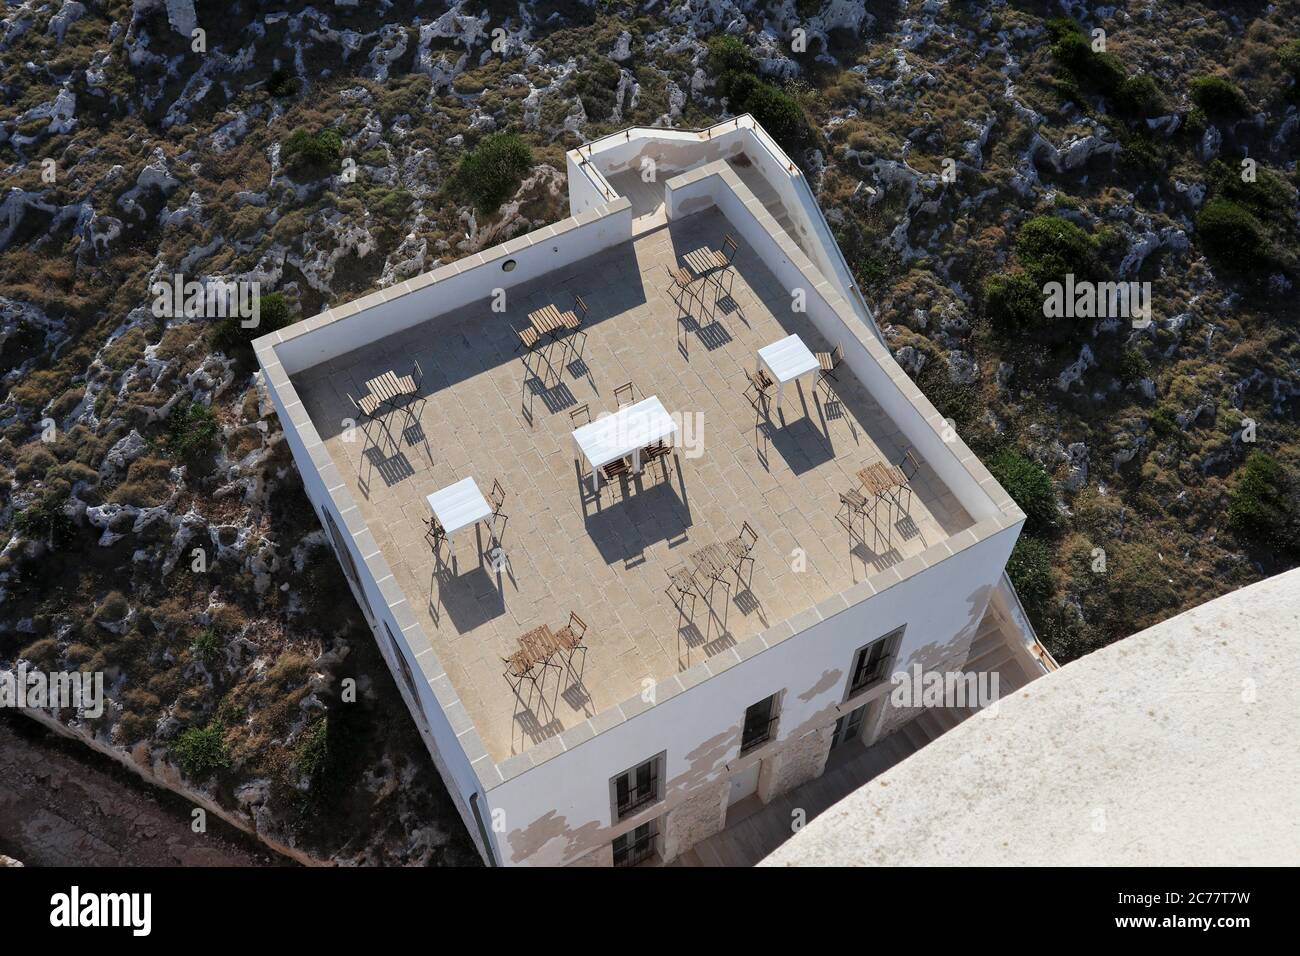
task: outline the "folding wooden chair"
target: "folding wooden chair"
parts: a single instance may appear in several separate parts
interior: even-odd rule
[[[574,295],[575,305],[574,310],[561,313],[561,327],[571,333],[581,331],[589,316],[589,310],[583,298],[578,295]]]
[[[682,563],[667,571],[669,579],[669,585],[666,591],[680,611],[682,599],[689,594],[692,599],[692,613],[694,609],[696,599],[701,596],[693,572],[686,564]],[[677,596],[673,597],[675,591]]]
[[[760,400],[770,400],[768,393],[774,384],[765,371],[760,368],[756,371],[745,367],[745,373],[749,382],[743,394],[748,398],[751,389],[754,393],[754,397],[748,399],[757,410]]]
[[[567,653],[566,666],[572,669],[571,664],[572,658],[575,652],[580,649],[585,653],[586,649],[583,639],[588,626],[575,612],[571,611],[568,623],[553,635],[557,646],[557,647]]]
[[[493,535],[496,536],[496,523],[498,519],[508,520],[508,516],[502,510],[506,496],[505,490],[499,481],[494,478],[492,488],[488,500],[492,508],[492,527]]]
[[[640,453],[641,464],[644,469],[656,461],[660,461],[664,479],[668,478],[670,473],[669,458],[672,452],[672,447],[662,440],[642,449]]]
[[[740,568],[745,560],[753,562],[752,552],[758,540],[758,535],[747,522],[742,522],[742,527],[737,536],[724,544],[724,548],[736,569],[738,581],[740,576]]]
[[[815,356],[819,363],[820,367],[819,377],[832,379],[838,381],[835,370],[843,359],[843,346],[838,344],[829,352],[816,352]]]
[[[521,348],[525,348],[530,352],[534,352],[541,341],[541,335],[531,325],[523,329],[515,331],[519,342],[514,350],[517,353]]]
[[[895,501],[903,511],[908,512],[912,501],[912,489],[910,483],[919,471],[919,462],[913,453],[913,449],[908,448],[904,453],[896,467],[902,480],[894,492]],[[901,493],[904,489],[907,493],[907,507],[902,506]]]
[[[614,394],[618,408],[630,404],[634,401],[634,394],[635,390],[633,382],[630,381],[614,389]]]

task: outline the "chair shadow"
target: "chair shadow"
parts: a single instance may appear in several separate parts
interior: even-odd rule
[[[363,451],[363,457],[370,465],[373,470],[379,473],[386,486],[390,487],[414,475],[415,471],[408,458],[399,450],[386,457],[378,447],[373,446]],[[370,486],[367,480],[366,487]]]

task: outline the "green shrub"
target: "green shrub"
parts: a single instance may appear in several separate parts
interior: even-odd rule
[[[983,312],[995,331],[1004,336],[1009,337],[1038,326],[1043,320],[1044,295],[1041,286],[1025,272],[994,274],[985,280],[982,288]]]
[[[1254,452],[1249,457],[1230,495],[1227,513],[1230,527],[1241,536],[1257,544],[1273,548],[1282,553],[1294,553],[1300,550],[1300,522],[1291,496],[1292,482],[1281,464],[1264,452]]]
[[[199,634],[191,645],[191,652],[206,664],[211,665],[219,659],[222,652],[222,643],[215,629],[209,626]]]
[[[731,35],[722,35],[708,40],[706,63],[709,72],[716,78],[720,80],[731,75],[752,74],[757,70],[757,61],[748,47],[741,38]]]
[[[1063,282],[1067,273],[1074,273],[1076,280],[1093,279],[1100,271],[1095,240],[1081,228],[1069,220],[1056,216],[1046,215],[1032,218],[1023,223],[1017,231],[1014,243],[1014,251],[1019,262],[1040,288],[1047,283],[1054,281]]]
[[[286,70],[276,69],[271,72],[267,85],[267,90],[270,96],[277,98],[292,96],[297,93],[297,81]]]
[[[118,625],[126,619],[130,612],[130,606],[125,596],[119,591],[114,591],[109,593],[91,615],[91,622],[97,625]]]
[[[1139,74],[1125,78],[1120,84],[1115,95],[1116,104],[1123,112],[1142,117],[1156,116],[1163,112],[1165,104],[1163,96],[1155,80],[1149,74]]]
[[[215,414],[209,406],[196,402],[178,405],[169,418],[168,450],[176,461],[193,465],[203,461],[211,452],[221,430]]]
[[[1141,351],[1131,348],[1126,348],[1120,357],[1119,368],[1120,379],[1127,385],[1134,385],[1147,376],[1150,368],[1148,361]]]
[[[1227,119],[1234,119],[1246,116],[1249,110],[1249,105],[1244,95],[1230,80],[1218,75],[1204,75],[1192,79],[1189,87],[1192,100],[1208,117]]]
[[[212,337],[212,346],[230,357],[248,357],[249,346],[253,340],[290,324],[290,310],[288,302],[281,293],[270,293],[259,296],[257,323],[250,327],[246,327],[244,318],[237,316],[228,316],[216,324]]]
[[[988,469],[1026,515],[1025,529],[1032,534],[1049,534],[1058,527],[1059,512],[1052,480],[1045,470],[1038,464],[1011,448],[1004,448],[990,457],[986,463]]]
[[[203,777],[219,769],[230,767],[229,751],[224,741],[225,727],[221,721],[215,719],[204,728],[192,727],[180,733],[172,745],[171,750],[186,774],[192,777]]]
[[[728,105],[733,113],[750,113],[787,152],[796,151],[808,140],[809,128],[802,108],[794,98],[784,90],[768,82],[760,80],[750,74],[742,74],[732,85]]]
[[[720,91],[727,99],[729,108],[733,114],[750,113],[779,144],[789,152],[797,151],[809,141],[811,131],[802,107],[791,95],[781,88],[757,76],[757,61],[742,39],[732,36],[721,36],[709,40],[706,64]]]
[[[330,128],[313,134],[300,130],[293,132],[281,146],[280,159],[284,166],[294,172],[314,178],[337,172],[342,154],[342,142],[338,133]]]
[[[328,717],[320,720],[304,733],[302,741],[297,749],[294,760],[294,765],[300,772],[309,777],[316,777],[327,765],[329,760],[328,733]]]
[[[508,132],[486,136],[476,148],[463,158],[454,179],[479,212],[490,216],[518,189],[524,175],[532,168],[534,162],[531,149],[517,134]]]
[[[1196,218],[1197,233],[1202,247],[1211,258],[1235,270],[1248,271],[1258,269],[1265,256],[1265,242],[1263,228],[1256,218],[1243,206],[1229,199],[1217,198],[1206,203]]]
[[[33,541],[43,541],[52,550],[57,551],[67,546],[72,539],[75,529],[72,518],[66,514],[65,507],[68,497],[49,492],[32,505],[17,513],[14,519],[14,526],[21,536]]]
[[[1279,63],[1288,74],[1300,84],[1300,39],[1293,39],[1284,44],[1279,51],[1278,57]]]
[[[1122,166],[1137,173],[1148,175],[1159,175],[1170,166],[1166,149],[1151,139],[1143,129],[1127,135],[1122,135],[1122,146],[1119,159]]]
[[[1024,533],[1018,538],[1006,566],[1006,571],[1027,611],[1038,626],[1045,615],[1054,590],[1052,571],[1053,555],[1049,545],[1034,535]]]
[[[1126,79],[1126,72],[1121,62],[1112,53],[1093,51],[1090,39],[1072,22],[1057,20],[1055,31],[1049,26],[1049,33],[1054,32],[1055,38],[1051,48],[1054,59],[1066,70],[1077,84],[1084,84],[1107,96],[1115,96]]]

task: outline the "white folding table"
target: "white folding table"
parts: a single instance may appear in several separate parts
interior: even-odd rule
[[[602,466],[631,454],[633,471],[640,472],[640,449],[676,434],[676,424],[655,395],[643,400],[623,407],[615,413],[600,418],[573,431],[574,442],[591,468],[593,489],[599,490],[599,471]]]
[[[492,516],[492,509],[478,488],[473,478],[466,478],[428,495],[426,499],[434,515],[448,537],[459,531],[472,526]]]
[[[820,363],[796,333],[757,350],[760,370],[766,369],[771,378],[777,382],[777,406],[780,410],[784,386],[788,382],[820,370]]]

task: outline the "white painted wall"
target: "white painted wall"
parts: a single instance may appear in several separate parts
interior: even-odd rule
[[[567,181],[570,216],[576,217],[583,213],[608,203],[616,193],[594,164],[578,162],[576,151],[570,151],[567,155]]]
[[[363,556],[355,546],[343,516],[326,488],[320,472],[309,454],[305,441],[311,441],[319,448],[319,438],[313,427],[308,426],[305,436],[299,429],[285,425],[283,430],[302,479],[305,492],[320,516],[327,512],[331,514],[351,552],[365,601],[357,601],[363,609],[368,605],[374,616],[370,621],[378,646],[409,709],[422,716],[415,722],[473,840],[483,854],[485,848],[469,807],[470,795],[479,790],[479,781],[452,727],[427,681],[421,678],[422,670],[410,643],[409,632],[404,635],[371,571],[377,560],[388,570],[382,554]],[[385,620],[393,635],[394,642],[406,659],[413,676],[419,699],[412,700],[396,663],[391,657],[386,636],[381,633]],[[297,396],[290,385],[287,396],[274,386],[267,389],[282,423],[291,422],[285,401],[297,403]],[[334,495],[351,503],[347,490],[341,485],[333,490]],[[326,537],[332,547],[335,541],[326,529]],[[428,640],[421,636],[424,649],[429,647]]]
[[[901,625],[907,625],[897,660],[904,669],[913,654],[928,644],[946,644],[965,629],[977,626],[1019,531],[1013,527],[998,533],[852,607],[557,756],[488,792],[491,809],[504,811],[507,833],[496,837],[505,864],[554,865],[569,863],[609,840],[627,826],[612,830],[608,779],[665,750],[667,785],[691,768],[691,754],[715,736],[742,722],[745,708],[770,694],[786,689],[777,734],[781,741],[820,712],[843,700],[855,650]],[[556,835],[525,861],[513,859],[512,841],[523,842],[522,830],[551,814],[552,819],[536,827]],[[722,780],[726,762],[737,757],[738,745],[717,757],[710,780]],[[808,691],[824,680],[827,671],[841,672],[828,688],[808,696]],[[572,833],[586,826],[582,840],[570,840]]]
[[[344,315],[276,346],[276,353],[287,374],[292,375],[476,301],[489,297],[495,288],[509,288],[591,256],[631,238],[632,220],[630,202],[624,198],[593,208],[581,215],[511,240],[502,245],[331,310]],[[501,264],[512,258],[517,268],[505,273]]]

